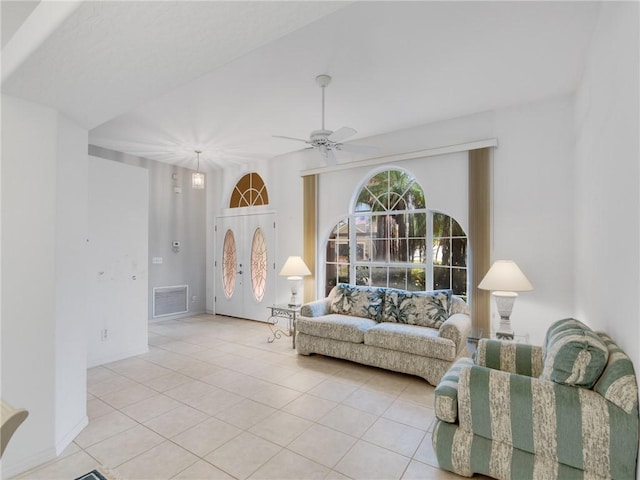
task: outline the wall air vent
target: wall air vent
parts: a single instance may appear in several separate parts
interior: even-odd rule
[[[177,285],[179,286],[153,287],[153,318],[155,318],[189,312],[188,311],[188,285]]]

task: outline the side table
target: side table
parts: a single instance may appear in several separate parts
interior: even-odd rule
[[[271,343],[277,339],[279,339],[284,335],[292,338],[292,348],[295,348],[296,321],[300,311],[300,307],[296,307],[285,305],[275,305],[267,307],[271,312],[268,321],[272,334],[268,339],[268,342]],[[286,319],[288,322],[284,330],[279,323],[279,319]]]
[[[480,338],[485,338],[484,329],[473,327],[468,337],[468,346],[470,351],[474,356],[476,351],[478,342]],[[499,340],[511,342],[526,344],[530,343],[529,338],[529,334],[515,334],[513,339],[501,339]],[[497,336],[495,331],[491,331],[488,338],[493,339],[499,339]]]

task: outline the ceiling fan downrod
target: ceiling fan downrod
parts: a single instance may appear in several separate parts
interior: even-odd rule
[[[329,85],[332,80],[330,76],[325,74],[321,74],[316,77],[316,83],[321,87],[322,93],[322,123],[321,130],[325,131],[325,88]]]

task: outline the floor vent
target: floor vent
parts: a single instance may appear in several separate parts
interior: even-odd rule
[[[188,285],[179,285],[177,286],[155,287],[153,289],[153,318],[184,313],[188,312]]]

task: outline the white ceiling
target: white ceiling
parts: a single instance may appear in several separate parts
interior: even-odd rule
[[[275,134],[308,139],[310,131],[320,128],[320,90],[313,79],[322,72],[334,77],[326,91],[327,127],[334,131],[345,124],[358,130],[354,143],[366,143],[366,137],[486,110],[574,92],[582,72],[598,11],[598,2],[395,2],[246,2],[180,1],[176,2],[84,2],[72,10],[30,55],[26,56],[3,82],[3,92],[53,106],[90,130],[91,144],[195,169],[195,149],[202,149],[201,168],[208,170],[228,164],[272,158],[305,145],[271,137]],[[12,41],[25,32],[18,32],[1,53],[11,53]]]

